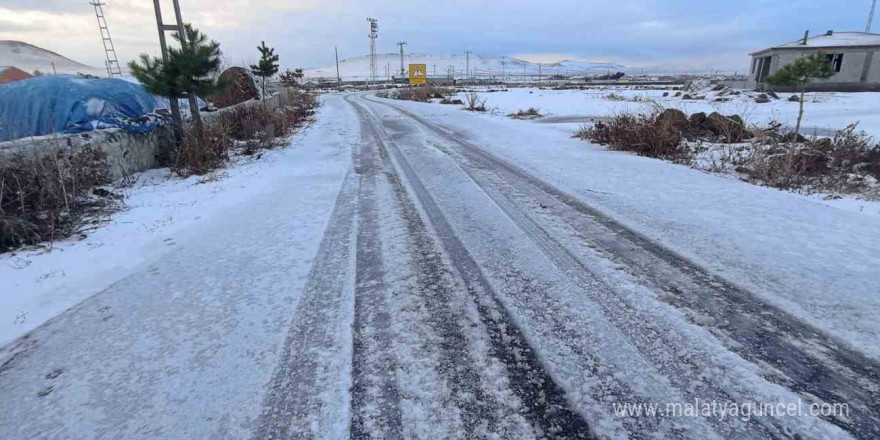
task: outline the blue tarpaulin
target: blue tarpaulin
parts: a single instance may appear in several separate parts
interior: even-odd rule
[[[146,92],[141,85],[120,79],[91,79],[75,76],[62,75],[37,77],[0,85],[0,141],[57,133],[72,133],[104,128],[117,127],[130,131],[143,132],[153,129],[158,122],[157,118],[145,116],[159,107],[166,107],[163,101]]]

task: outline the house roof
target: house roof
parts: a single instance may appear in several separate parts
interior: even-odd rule
[[[802,38],[785,44],[770,47],[753,53],[754,54],[764,52],[773,49],[823,48],[880,46],[880,34],[860,32],[835,32],[816,35],[808,38],[805,46]]]

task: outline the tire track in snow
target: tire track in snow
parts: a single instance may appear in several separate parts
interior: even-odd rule
[[[376,191],[378,168],[372,145],[361,141],[361,147],[355,157],[355,171],[360,177],[358,212],[359,225],[357,234],[354,309],[351,404],[350,438],[359,440],[372,438],[392,440],[403,439],[399,391],[396,382],[397,361],[394,351],[391,318],[386,298],[388,292],[384,277],[384,262],[379,234],[376,207]]]
[[[785,378],[767,377],[811,401],[850,404],[850,418],[828,418],[830,422],[861,439],[876,439],[880,433],[880,365],[744,290],[709,273],[695,264],[608,217],[596,209],[459,137],[455,133],[395,105],[368,99],[368,101],[388,107],[408,117],[443,140],[457,146],[456,151],[477,165],[461,164],[462,168],[478,182],[482,181],[487,193],[551,255],[572,277],[582,278],[589,268],[584,266],[521,210],[522,202],[511,199],[513,191],[495,190],[482,174],[488,170],[527,196],[547,204],[552,213],[582,232],[608,254],[628,267],[653,287],[668,293],[663,299],[675,306],[714,318],[711,331],[738,344],[736,350],[745,360],[780,371]],[[724,389],[715,390],[723,397]],[[788,434],[769,432],[772,436]]]
[[[380,125],[361,105],[349,100],[355,106],[362,118],[372,121],[373,132],[379,145],[396,163],[422,207],[477,307],[482,323],[487,329],[491,343],[491,353],[505,364],[513,391],[525,405],[525,416],[532,422],[536,437],[551,439],[580,439],[593,438],[587,422],[576,412],[571,409],[563,391],[546,372],[543,366],[519,329],[512,321],[507,311],[499,301],[491,286],[482,274],[478,266],[453,231],[448,222],[414,171],[392,141],[379,132]],[[447,338],[446,342],[452,349],[457,340]],[[403,187],[398,192],[406,192]]]
[[[401,209],[411,250],[410,263],[417,280],[414,294],[422,296],[429,311],[427,318],[440,338],[439,347],[442,356],[438,366],[440,373],[446,376],[453,398],[452,404],[459,409],[463,431],[473,432],[482,424],[486,424],[490,431],[498,425],[493,412],[494,401],[481,386],[478,372],[470,358],[467,339],[460,328],[459,320],[451,306],[454,287],[442,259],[405,188],[383,150],[379,152],[383,159],[388,181]],[[362,130],[370,134],[371,140],[380,149],[381,140],[370,120],[364,117],[361,108],[355,107],[363,121]]]
[[[253,436],[254,440],[314,439],[341,438],[347,434],[349,384],[351,361],[351,304],[353,300],[353,275],[358,183],[358,176],[350,170],[345,177],[302,295],[298,303],[278,364],[271,380]]]

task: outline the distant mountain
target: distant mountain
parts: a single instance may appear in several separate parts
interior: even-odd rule
[[[74,61],[54,52],[24,42],[8,40],[0,40],[0,66],[14,66],[31,73],[36,69],[48,74],[53,73],[53,63],[57,73],[75,74],[79,72],[97,75],[101,75],[103,70],[99,69]]]
[[[556,73],[574,75],[593,75],[607,72],[628,71],[624,66],[611,63],[603,63],[568,61],[542,65],[510,57],[503,58],[496,55],[482,55],[472,54],[469,59],[465,54],[445,54],[437,55],[415,54],[405,54],[404,64],[426,64],[429,75],[445,75],[453,68],[457,77],[468,68],[479,75],[500,75],[504,72],[510,75],[522,74],[535,75],[540,71],[545,75],[552,75]],[[370,64],[368,55],[340,60],[339,65],[340,76],[344,79],[363,79],[369,76]],[[396,53],[377,54],[377,71],[380,78],[386,77],[386,72],[390,71],[392,76],[400,73],[400,56]],[[304,72],[308,78],[336,78],[336,64],[322,67],[307,69]]]

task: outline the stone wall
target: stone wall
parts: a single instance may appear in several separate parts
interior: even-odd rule
[[[160,126],[147,133],[126,132],[120,129],[99,130],[85,133],[39,136],[0,143],[0,163],[6,155],[19,152],[28,153],[37,153],[58,150],[76,152],[87,146],[99,147],[106,153],[109,167],[115,180],[158,166],[158,156],[172,147],[172,135],[169,127]]]
[[[135,173],[160,166],[158,158],[174,148],[173,135],[169,125],[156,127],[148,133],[137,133],[114,129],[97,130],[83,133],[51,135],[25,138],[6,142],[0,142],[0,163],[4,156],[18,152],[37,153],[61,149],[65,151],[76,152],[87,146],[97,146],[106,153],[109,167],[114,179],[120,179]],[[272,96],[264,101],[256,100],[247,101],[213,112],[201,112],[202,118],[207,122],[221,114],[242,106],[264,105],[275,107],[279,105],[278,96]]]

